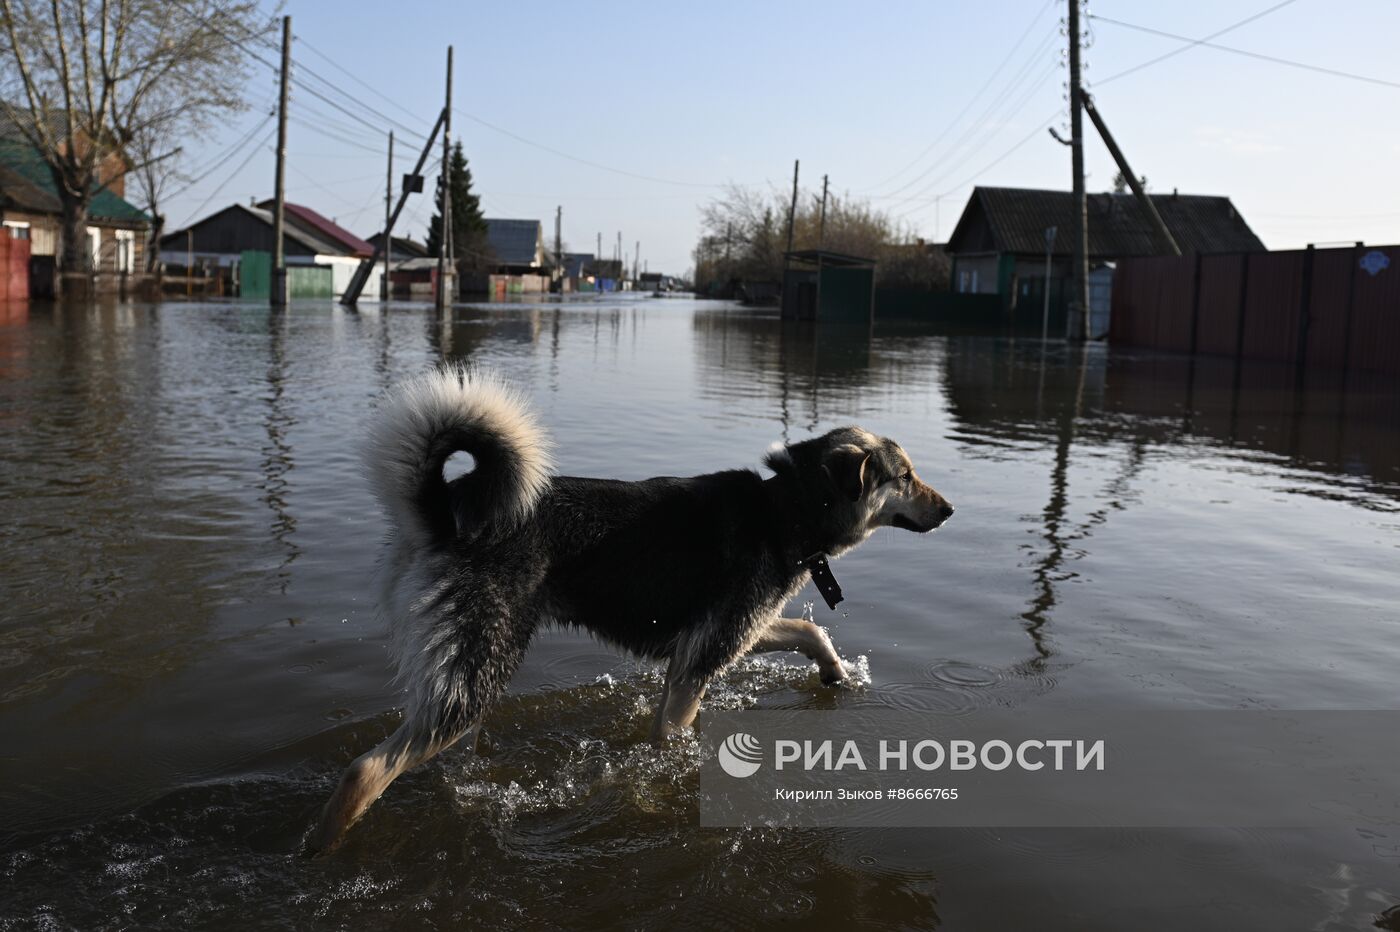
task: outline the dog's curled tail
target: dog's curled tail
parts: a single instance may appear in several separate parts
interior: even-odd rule
[[[443,546],[460,535],[510,528],[528,517],[550,481],[549,445],[524,398],[494,374],[461,366],[446,366],[403,382],[389,392],[371,424],[367,458],[375,492],[401,538],[424,546]],[[473,471],[448,483],[443,476],[444,465],[454,452],[467,451],[476,462]]]

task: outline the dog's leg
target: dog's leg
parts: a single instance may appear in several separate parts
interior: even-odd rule
[[[694,722],[708,683],[708,677],[695,674],[678,655],[673,657],[668,668],[666,682],[650,739],[659,746],[678,729],[688,727]]]
[[[751,653],[782,651],[796,651],[818,664],[822,683],[830,685],[846,678],[846,672],[826,631],[813,623],[802,619],[778,618],[765,627],[758,639],[750,649]]]
[[[476,726],[455,734],[430,736],[416,729],[411,721],[407,721],[386,740],[354,761],[344,774],[336,790],[324,808],[318,825],[307,840],[307,853],[318,854],[328,851],[338,843],[348,829],[399,775],[436,755],[456,742],[464,735],[470,735],[470,743],[474,745],[477,732]]]

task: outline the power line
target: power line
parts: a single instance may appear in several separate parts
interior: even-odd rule
[[[1203,43],[1233,31],[1294,3],[1297,0],[1285,0],[1211,34],[1159,56],[1094,82],[1097,87],[1156,64],[1185,52]],[[1090,19],[1099,18],[1091,14]]]
[[[301,36],[294,37],[316,55],[369,91],[414,119],[422,119],[411,111],[347,69],[340,65]]]
[[[650,182],[685,187],[708,188],[724,187],[724,184],[680,181],[649,176],[609,166],[573,155],[526,138],[489,122],[473,114],[454,108],[454,112],[493,131],[524,144],[572,161],[597,169],[620,175]],[[750,185],[736,185],[740,187],[753,187]]]
[[[872,185],[869,190],[879,189],[897,178],[918,163],[936,147],[951,131],[998,78],[1047,10],[1056,0],[1049,0],[1036,14],[1031,17],[1027,27],[1007,54],[981,87],[968,101],[957,115],[946,125],[936,138],[905,166],[883,180]]]
[[[981,141],[966,152],[962,157],[947,165],[943,166],[944,170],[923,187],[889,206],[891,209],[919,198],[937,186],[973,156],[985,148],[987,144],[1001,132],[1002,126],[994,125],[990,131],[982,137]],[[1041,88],[1044,78],[1048,78],[1059,66],[1055,63],[1036,80],[1031,85],[1027,93],[1023,95],[1012,109],[1002,119],[1009,119],[1017,114],[1027,106]],[[971,129],[975,130],[977,126],[975,123]]]
[[[232,36],[192,10],[181,0],[175,0],[175,6],[232,44],[240,48],[254,60],[269,68],[275,74],[279,72],[279,67],[249,48],[242,39]],[[426,135],[384,115],[350,96],[304,64],[298,63],[293,60],[296,67],[302,69],[333,90],[384,120],[421,139],[427,139]],[[322,93],[306,82],[300,82],[302,90],[377,133],[384,133],[383,127],[374,124]],[[264,36],[244,29],[245,36],[273,49],[276,45]]]
[[[956,151],[966,143],[1002,106],[1009,98],[1021,89],[1027,79],[1034,75],[1032,69],[1042,55],[1052,47],[1058,32],[1054,29],[1031,54],[997,95],[967,127],[947,151]],[[922,181],[941,166],[935,161],[928,168],[899,187],[881,196],[890,199]]]
[[[1344,71],[1217,44],[1201,39],[1193,39],[1164,31],[1121,21],[1102,16],[1094,15],[1093,19],[1126,28],[1175,40],[1268,62],[1295,68],[1392,88],[1400,88],[1400,82],[1393,81]]]
[[[193,211],[180,228],[186,228],[224,188],[235,177],[245,168],[252,159],[266,144],[270,143],[276,131],[275,129],[266,135],[259,144],[250,151],[248,155],[220,185]]]
[[[256,133],[268,124],[273,118],[274,114],[269,113],[262,121],[256,124],[235,143],[229,147],[221,157],[207,168],[191,179],[184,185],[175,191],[165,195],[165,199],[169,200],[181,195],[198,184],[219,168],[240,151],[252,140]]]

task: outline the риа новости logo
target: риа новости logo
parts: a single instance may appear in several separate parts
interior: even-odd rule
[[[759,770],[761,765],[761,744],[756,738],[748,734],[740,732],[730,735],[720,746],[718,752],[718,760],[725,773],[734,778],[748,778]]]

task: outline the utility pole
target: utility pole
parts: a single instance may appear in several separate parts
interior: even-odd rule
[[[618,287],[621,291],[621,283],[625,278],[625,271],[623,266],[622,234],[620,230],[617,235],[617,240],[615,250],[615,259],[619,283]]]
[[[441,224],[437,266],[437,286],[435,298],[436,309],[440,311],[450,307],[453,294],[453,270],[450,265],[452,247],[451,240],[453,223],[450,184],[450,126],[452,103],[452,79],[453,47],[449,46],[447,52],[446,87],[442,126],[443,134],[443,147],[440,171],[441,183],[440,210]]]
[[[595,262],[600,264],[602,262],[601,243],[601,232],[597,232],[597,240]]]
[[[640,241],[636,241],[634,249],[633,268],[633,277],[635,281],[640,278]]]
[[[828,192],[828,175],[823,175],[823,184],[820,213],[819,230],[819,248],[824,246],[824,232]]]
[[[1081,92],[1083,106],[1111,154],[1165,249],[1173,255],[1180,256],[1181,250],[1157,209],[1146,192],[1137,176],[1133,172],[1122,151],[1109,131],[1093,100],[1092,96],[1085,92]]]
[[[558,205],[556,211],[555,248],[555,267],[559,284],[558,288],[561,295],[564,291],[564,272],[562,248],[562,205]]]
[[[270,304],[274,307],[286,306],[288,299],[287,276],[284,247],[285,184],[285,166],[287,150],[287,129],[292,31],[290,14],[283,17],[276,161],[275,194],[273,217],[273,229],[274,244],[271,275]]]
[[[792,197],[789,216],[787,242],[787,252],[791,252],[793,248],[794,229],[795,221],[795,210],[797,201],[799,169],[799,160],[795,160],[794,165],[794,173]]]
[[[394,134],[391,128],[388,138],[388,161],[386,175],[385,218],[382,240],[384,252],[384,262],[381,291],[383,300],[387,302],[391,294],[390,278],[392,243],[390,237],[392,218],[393,172],[393,154]]]
[[[1072,248],[1071,289],[1067,327],[1067,337],[1072,340],[1085,341],[1089,335],[1087,205],[1084,172],[1079,4],[1082,0],[1068,0],[1068,35],[1069,49],[1073,207],[1071,228]]]

